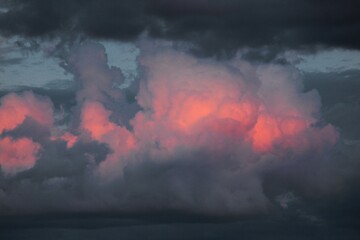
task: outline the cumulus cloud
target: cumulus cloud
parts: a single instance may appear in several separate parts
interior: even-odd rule
[[[51,102],[47,99],[37,97],[30,92],[25,92],[19,95],[15,94],[9,94],[1,98],[0,115],[0,134],[3,134],[4,132],[14,130],[24,122],[28,118],[32,119],[42,125],[51,126],[53,123],[53,110]],[[7,174],[13,174],[33,167],[40,149],[40,145],[32,140],[31,138],[24,138],[14,139],[8,136],[0,137],[0,164],[3,171]]]
[[[76,101],[67,111],[66,119],[54,120],[54,115],[61,119],[58,107],[54,109],[49,99],[27,92],[17,94],[11,93],[2,97],[0,109],[1,115],[0,156],[1,172],[0,199],[1,213],[15,214],[49,212],[88,212],[144,213],[170,210],[221,216],[245,216],[292,210],[292,204],[325,201],[327,196],[342,195],[347,181],[357,176],[350,166],[357,168],[356,160],[347,158],[342,172],[337,170],[338,164],[342,165],[343,143],[335,127],[322,121],[320,98],[316,90],[305,92],[299,73],[291,67],[272,64],[251,64],[238,57],[229,60],[199,59],[165,44],[150,43],[140,44],[141,53],[138,60],[140,73],[136,83],[138,90],[135,103],[128,103],[123,92],[114,82],[122,81],[121,70],[108,67],[104,49],[100,44],[88,43],[77,47],[68,61],[68,69],[73,73],[77,88]],[[317,211],[305,207],[299,215],[310,220]]]
[[[53,111],[51,102],[47,99],[42,98],[35,96],[30,92],[25,92],[19,95],[15,94],[9,94],[1,98],[1,106],[0,110],[1,116],[0,123],[1,127],[0,130],[0,134],[7,130],[13,130],[18,126],[28,117],[29,117],[42,124],[50,126],[53,122]]]
[[[150,136],[157,139],[151,140],[158,143],[160,148],[170,149],[179,145],[189,145],[193,147],[202,143],[206,147],[211,147],[211,141],[224,140],[224,146],[229,146],[228,139],[237,147],[243,144],[248,144],[254,153],[269,153],[274,151],[278,148],[280,152],[287,148],[302,148],[302,145],[310,145],[303,150],[310,148],[313,137],[307,137],[306,134],[319,134],[319,138],[329,139],[333,145],[337,136],[331,126],[320,129],[312,128],[311,125],[317,122],[316,118],[319,113],[320,103],[319,97],[315,91],[303,93],[301,84],[298,80],[295,70],[273,65],[255,67],[239,60],[228,61],[222,64],[218,64],[210,60],[198,60],[185,54],[169,50],[145,57],[142,62],[147,70],[148,79],[142,83],[138,97],[139,104],[145,109],[134,118],[134,126],[135,134]],[[212,147],[218,147],[216,141]],[[138,134],[136,129],[141,129]],[[326,137],[322,135],[330,134]]]
[[[18,139],[14,140],[9,137],[5,137],[0,140],[0,164],[5,173],[12,174],[21,171],[32,168],[34,166],[40,146],[40,145],[34,142],[27,138]]]

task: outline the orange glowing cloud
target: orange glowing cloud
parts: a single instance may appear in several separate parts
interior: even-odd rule
[[[304,183],[324,181],[306,170],[317,172],[329,164],[322,159],[337,142],[338,136],[335,127],[317,122],[320,111],[320,100],[316,90],[304,93],[298,75],[287,66],[261,65],[251,65],[235,58],[231,60],[199,59],[185,53],[169,49],[152,49],[139,57],[141,75],[136,83],[125,90],[116,87],[122,80],[121,70],[108,67],[104,48],[95,44],[83,44],[68,62],[77,86],[76,105],[68,109],[54,109],[51,102],[30,92],[18,94],[9,94],[0,99],[0,179],[5,177],[5,192],[0,188],[0,205],[14,206],[15,212],[44,210],[92,211],[98,209],[124,211],[142,209],[176,208],[208,214],[243,214],[268,212],[268,207],[277,201],[272,189],[279,193],[293,189],[299,189],[303,186],[293,182],[296,177],[292,178],[290,185],[278,185],[278,181],[299,170],[295,167],[304,160],[309,160],[300,173],[310,177]],[[124,91],[131,91],[138,87],[135,102],[125,102]],[[28,193],[23,191],[33,191],[32,201],[17,198]],[[336,165],[332,161],[330,168]],[[80,195],[74,190],[81,190]]]
[[[292,71],[276,66],[265,68],[247,67],[247,71],[253,71],[250,76],[254,77],[253,82],[259,81],[259,87],[255,87],[241,72],[241,65],[238,69],[237,63],[229,62],[223,65],[205,61],[199,61],[192,57],[175,51],[165,51],[142,59],[142,64],[146,67],[149,78],[142,83],[138,97],[138,101],[145,110],[138,113],[133,121],[134,130],[137,138],[147,142],[153,142],[158,148],[170,152],[179,147],[188,147],[193,148],[201,144],[208,144],[213,141],[203,139],[210,138],[228,138],[238,143],[247,142],[252,146],[254,152],[261,153],[271,152],[285,148],[309,149],[298,145],[307,145],[316,144],[305,132],[311,132],[321,139],[331,138],[334,143],[337,134],[311,129],[311,124],[317,120],[312,116],[319,111],[319,101],[318,96],[315,92],[301,93],[301,85],[294,80],[288,80],[297,77]],[[206,146],[214,149],[213,145]]]
[[[250,133],[250,137],[252,144],[253,148],[257,151],[262,152],[273,152],[275,145],[278,149],[280,145],[287,148],[290,147],[297,147],[293,144],[295,139],[303,138],[302,134],[308,129],[310,128],[310,123],[301,118],[288,116],[272,116],[268,114],[260,114],[257,120],[256,124]]]
[[[231,73],[226,67],[213,65],[200,64],[195,60],[185,55],[179,54],[175,56],[171,52],[170,52],[142,60],[149,71],[150,79],[142,85],[138,97],[139,103],[144,107],[145,111],[138,114],[133,122],[136,130],[145,128],[141,125],[153,125],[144,130],[147,135],[156,136],[164,146],[180,144],[187,141],[184,137],[194,136],[201,127],[205,123],[214,119],[234,117],[238,121],[246,125],[250,122],[256,108],[256,103],[252,105],[247,103],[242,103],[240,99],[245,96],[246,87],[241,77]],[[148,138],[139,131],[139,138]],[[231,109],[237,108],[238,113],[233,113]],[[244,105],[244,110],[238,107],[237,104]],[[246,116],[242,111],[249,112]],[[144,124],[143,120],[151,122]],[[169,57],[173,61],[168,61]],[[146,112],[149,108],[150,112]]]
[[[82,108],[81,123],[81,129],[86,132],[89,133],[91,138],[99,142],[107,144],[110,148],[112,152],[108,157],[105,162],[102,163],[102,171],[106,172],[111,171],[112,166],[118,162],[122,159],[124,155],[134,148],[135,141],[131,133],[124,127],[120,126],[109,120],[111,112],[104,107],[101,103],[97,102],[86,102]]]
[[[1,99],[0,114],[0,135],[3,131],[15,129],[18,126],[24,121],[26,117],[30,117],[39,123],[50,127],[53,123],[53,110],[52,105],[48,99],[38,99],[33,93],[29,92],[25,92],[20,94],[11,93],[5,96]]]
[[[84,106],[82,110],[82,123],[81,127],[85,130],[89,132],[92,138],[96,140],[101,140],[105,138],[107,134],[111,133],[116,129],[116,125],[108,120],[111,113],[104,108],[101,103],[97,102],[89,102],[84,105]]]
[[[78,137],[68,132],[65,132],[64,134],[60,136],[60,140],[61,139],[67,143],[67,148],[72,148],[78,140]]]
[[[99,59],[90,59],[92,46],[87,46],[84,52],[80,51],[78,58],[74,58],[77,77],[84,87],[78,93],[78,103],[81,109],[78,137],[68,132],[61,133],[56,137],[52,136],[51,140],[61,139],[66,142],[68,148],[72,148],[77,141],[82,141],[88,138],[105,144],[110,148],[110,153],[100,166],[102,172],[107,173],[116,170],[115,166],[122,166],[135,151],[153,153],[159,156],[171,156],[178,149],[217,149],[221,151],[235,151],[243,143],[255,153],[263,154],[292,149],[299,154],[317,145],[321,148],[325,142],[333,145],[337,139],[336,131],[330,126],[321,130],[310,127],[317,120],[313,117],[320,109],[318,96],[314,92],[302,93],[298,83],[288,80],[295,77],[291,71],[277,66],[265,67],[250,66],[234,61],[220,63],[209,60],[198,60],[191,56],[171,50],[143,57],[140,62],[144,68],[146,79],[141,81],[137,101],[142,108],[131,121],[132,129],[131,131],[114,119],[111,111],[105,107],[103,90],[99,85],[112,92],[117,90],[111,89],[111,73],[106,64],[106,56],[102,54],[101,48],[97,48],[95,52]],[[20,94],[9,94],[1,99],[0,116],[0,132],[14,129],[22,123],[29,116],[42,125],[53,126],[53,106],[48,100],[44,101],[30,92]],[[27,141],[27,152],[32,151],[29,162],[34,161],[34,157],[40,147]],[[7,138],[3,138],[3,153],[7,146],[14,149]],[[119,100],[120,93],[109,94]],[[231,144],[232,150],[226,146]],[[8,160],[2,160],[3,165]]]
[[[240,135],[243,130],[251,127],[256,122],[258,107],[257,97],[248,94],[248,87],[239,73],[235,71],[233,73],[228,67],[205,62],[201,64],[193,58],[180,53],[171,51],[153,56],[148,59],[143,59],[142,63],[146,65],[150,79],[142,83],[138,98],[140,104],[144,107],[145,111],[139,112],[133,122],[135,134],[139,139],[156,142],[162,149],[171,150],[182,145],[194,147],[201,144],[198,140],[210,132],[216,132],[221,138],[236,132],[238,138],[245,137]]]
[[[40,149],[40,145],[27,138],[22,138],[14,140],[9,137],[4,137],[6,138],[0,139],[0,165],[2,170],[7,174],[14,174],[20,171],[29,169],[33,167],[36,161],[38,153]]]
[[[256,124],[252,130],[252,132],[251,137],[254,149],[258,151],[270,151],[274,142],[275,141],[281,137],[281,132],[278,126],[276,119],[270,116],[266,115],[260,115],[258,119]]]

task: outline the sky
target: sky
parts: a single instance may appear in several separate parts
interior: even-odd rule
[[[110,0],[0,0],[0,239],[319,239],[358,239],[360,234],[360,128],[358,122],[360,115],[360,3],[355,0],[331,1],[259,0],[172,0],[126,0],[122,1]]]

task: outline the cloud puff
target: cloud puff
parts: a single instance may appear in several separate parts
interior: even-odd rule
[[[1,98],[1,103],[0,112],[1,116],[0,121],[0,134],[7,130],[11,130],[16,128],[18,126],[28,117],[29,117],[42,124],[50,126],[53,122],[53,111],[51,102],[47,99],[34,96],[31,92],[25,92],[19,95],[15,94],[9,94]]]
[[[0,165],[4,172],[11,174],[17,173],[17,172],[32,168],[34,166],[40,146],[40,145],[34,142],[27,138],[18,139],[14,140],[9,137],[4,138],[0,139]]]
[[[46,98],[41,98],[37,97],[30,92],[25,92],[19,95],[15,94],[9,94],[1,98],[0,115],[0,134],[16,129],[19,126],[28,118],[32,119],[42,125],[45,125],[51,127],[53,123],[53,110],[51,102]],[[14,139],[8,136],[1,138],[0,136],[0,165],[3,171],[8,174],[13,174],[23,170],[29,169],[33,167],[41,146],[30,138],[23,137],[25,138]]]
[[[232,145],[236,147],[243,144],[248,144],[254,153],[272,153],[286,149],[309,149],[317,135],[321,139],[328,139],[331,146],[336,140],[336,134],[332,127],[317,129],[310,126],[316,123],[320,108],[320,102],[319,97],[315,91],[303,93],[301,83],[293,70],[274,65],[255,67],[239,60],[228,61],[222,64],[218,64],[210,60],[199,60],[179,52],[170,50],[148,56],[141,60],[147,71],[148,79],[141,83],[138,98],[139,103],[145,110],[138,113],[133,122],[135,133],[141,139],[151,137],[148,142],[157,142],[159,148],[169,149],[181,145],[195,147],[199,144],[203,144],[207,148],[217,148],[218,144],[211,145],[211,141],[223,140],[226,146]]]

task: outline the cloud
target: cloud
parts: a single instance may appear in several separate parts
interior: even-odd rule
[[[356,138],[348,139],[343,133],[341,124],[334,126],[325,122],[333,119],[330,113],[336,110],[326,93],[323,107],[319,94],[310,83],[322,85],[322,76],[303,82],[300,73],[292,67],[276,64],[253,64],[237,56],[227,60],[216,60],[212,58],[200,58],[174,48],[170,43],[147,41],[139,42],[140,53],[138,77],[127,90],[116,87],[123,78],[120,70],[108,66],[104,47],[97,43],[85,43],[76,47],[67,61],[67,68],[73,75],[75,83],[70,92],[45,91],[9,93],[1,97],[0,114],[1,128],[0,143],[0,215],[9,217],[0,219],[0,228],[29,226],[52,227],[57,224],[66,228],[81,226],[84,219],[94,227],[154,224],[169,222],[212,222],[243,225],[248,223],[228,223],[243,220],[259,221],[259,228],[269,229],[268,220],[278,229],[283,226],[298,230],[305,226],[313,232],[315,228],[325,232],[347,226],[352,232],[359,226],[355,221],[358,217],[359,143]],[[125,95],[129,90],[137,92],[135,99],[129,102]],[[31,216],[29,221],[24,215]],[[344,95],[344,104],[348,106]]]
[[[35,96],[30,92],[25,92],[19,95],[15,94],[9,94],[1,98],[1,104],[0,111],[1,115],[0,122],[1,127],[0,129],[0,133],[6,131],[15,129],[18,126],[28,117],[29,117],[44,125],[51,126],[53,123],[53,114],[52,103],[48,99]]]
[[[47,99],[34,96],[31,92],[25,92],[20,95],[11,93],[1,98],[0,115],[0,134],[16,129],[19,126],[28,118],[30,118],[42,125],[52,126],[53,122],[53,111],[51,102]],[[37,156],[41,147],[38,143],[34,142],[31,138],[23,138],[13,139],[8,136],[1,138],[0,136],[0,165],[3,171],[7,174],[13,174],[33,167],[36,161]]]
[[[240,60],[229,61],[223,64],[217,64],[210,60],[198,60],[188,55],[171,50],[165,51],[160,54],[151,54],[141,60],[147,70],[147,80],[141,83],[138,99],[140,105],[144,110],[137,114],[133,123],[136,136],[141,139],[150,136],[157,143],[159,148],[170,150],[173,146],[186,145],[193,140],[192,146],[200,147],[202,143],[207,148],[213,145],[209,140],[224,140],[224,146],[230,146],[232,140],[238,145],[247,144],[256,153],[271,152],[278,148],[282,150],[296,148],[300,149],[302,144],[310,144],[305,149],[312,145],[309,141],[316,138],[314,135],[330,134],[328,139],[336,139],[335,134],[331,134],[331,127],[319,129],[309,127],[317,122],[316,116],[319,112],[320,102],[317,92],[313,91],[302,93],[302,87],[295,70],[273,65],[255,67]],[[219,144],[214,142],[213,148]]]
[[[28,169],[32,168],[34,166],[40,147],[40,145],[34,142],[27,138],[23,138],[14,140],[9,137],[4,138],[0,139],[0,164],[3,171],[7,173],[12,174]]]
[[[75,81],[77,82],[79,90],[77,93],[77,101],[82,102],[86,100],[93,100],[103,102],[108,98],[118,98],[122,96],[121,92],[116,90],[113,86],[116,84],[120,84],[125,80],[119,68],[113,67],[107,67],[107,58],[104,47],[100,44],[86,44],[71,55],[69,60],[69,64],[75,77]]]
[[[255,48],[264,47],[276,52],[286,49],[312,49],[318,46],[359,49],[359,35],[357,29],[360,20],[358,14],[359,3],[355,0],[348,0],[340,2],[335,0],[328,1],[326,5],[321,1],[309,1],[287,2],[277,0],[235,1],[229,0],[220,2],[208,0],[188,1],[164,1],[160,0],[148,1],[99,1],[67,0],[60,3],[56,1],[33,0],[29,1],[18,0],[7,1],[6,8],[10,10],[0,15],[0,28],[3,34],[11,35],[36,36],[58,36],[83,34],[92,37],[124,40],[135,39],[144,32],[155,38],[184,41],[194,44],[194,51],[202,55],[216,54],[220,56],[234,53],[238,48],[245,47]]]
[[[62,58],[61,66],[73,77],[73,81],[63,81],[61,89],[52,89],[57,82],[49,84],[47,89],[25,88],[0,92],[0,217],[0,234],[13,236],[18,227],[50,227],[77,228],[95,227],[97,236],[106,237],[101,227],[118,226],[130,236],[136,231],[144,239],[143,229],[152,233],[153,227],[163,234],[164,229],[179,238],[181,233],[202,238],[193,228],[163,224],[170,222],[207,222],[199,228],[211,238],[229,237],[235,239],[249,232],[261,232],[260,237],[271,235],[291,236],[294,232],[304,238],[315,232],[320,236],[355,239],[359,234],[360,130],[357,121],[360,112],[358,94],[358,70],[352,70],[324,73],[300,73],[287,63],[286,50],[310,51],[319,47],[359,49],[359,1],[308,1],[286,2],[278,0],[232,1],[191,0],[179,1],[99,1],[67,0],[59,2],[51,0],[0,1],[0,35],[21,38],[16,45],[28,51],[39,50],[41,40],[49,40],[46,53]],[[138,73],[129,87],[121,90],[125,75],[120,69],[109,65],[104,46],[83,39],[134,41],[139,48]],[[0,62],[8,65],[21,60],[0,56]],[[30,229],[26,232],[31,236],[37,230]],[[61,228],[58,232],[73,231]]]
[[[18,94],[11,93],[2,97],[1,104],[3,133],[1,139],[4,150],[2,156],[4,187],[11,183],[13,191],[3,193],[0,200],[10,213],[56,211],[130,211],[181,210],[204,214],[229,215],[249,215],[269,212],[273,204],[264,186],[264,178],[279,169],[280,177],[284,168],[310,164],[318,170],[320,162],[331,151],[338,140],[338,134],[332,125],[319,125],[320,99],[315,91],[304,92],[299,76],[293,68],[276,65],[253,65],[239,58],[223,61],[200,59],[160,43],[147,42],[141,44],[142,54],[139,59],[141,71],[136,103],[128,103],[122,91],[112,83],[123,80],[120,69],[108,67],[104,49],[100,44],[90,43],[84,44],[75,49],[68,61],[69,68],[74,75],[77,88],[75,105],[67,110],[66,121],[61,120],[61,107],[54,110],[49,99],[26,92]],[[31,200],[25,204],[18,196],[29,192],[31,188]],[[320,183],[308,187],[327,192],[330,188]],[[19,167],[14,173],[7,163],[18,161]],[[5,153],[19,152],[19,158],[14,160]],[[26,150],[22,149],[20,143],[24,143]],[[6,116],[14,117],[11,121]],[[270,187],[272,180],[267,180]]]
[[[323,109],[323,118],[327,121],[338,127],[343,137],[347,139],[358,140],[360,137],[360,129],[356,121],[357,117],[360,113],[359,100],[358,92],[360,91],[360,87],[358,80],[360,76],[360,72],[357,70],[345,70],[345,71],[322,73],[309,73],[305,75],[304,81],[306,89],[316,88],[322,97]]]

